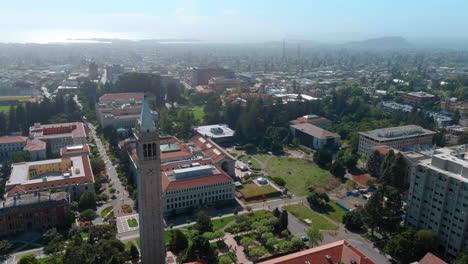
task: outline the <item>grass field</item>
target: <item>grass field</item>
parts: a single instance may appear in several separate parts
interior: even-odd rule
[[[125,249],[130,249],[133,243],[133,241],[128,241],[130,242],[125,243]]]
[[[8,112],[10,110],[10,106],[6,105],[8,106],[0,106],[0,112]]]
[[[0,96],[0,101],[28,101],[32,99],[32,97],[30,96]]]
[[[102,218],[105,218],[109,213],[110,212],[112,211],[113,207],[114,206],[110,206],[105,208],[101,211],[101,214],[100,214]]]
[[[249,184],[244,184],[242,189],[240,191],[244,197],[246,199],[247,199],[258,196],[264,195],[268,196],[278,192],[276,189],[269,185],[263,186],[259,186],[253,183]]]
[[[306,196],[308,193],[308,187],[321,188],[325,187],[330,183],[331,175],[326,171],[313,164],[300,159],[284,157],[273,157],[268,161],[267,172],[270,177],[280,177],[284,179],[286,183],[286,187],[297,196]]]
[[[235,217],[236,216],[227,216],[229,217],[219,218],[221,219],[212,220],[213,230],[214,231],[220,230],[222,229],[228,224],[233,221],[234,221]]]
[[[250,156],[241,156],[239,159],[243,161],[247,164],[248,164],[248,160],[249,161],[253,164],[249,165],[248,166],[253,170],[261,170],[261,165],[254,159]]]
[[[340,223],[342,223],[342,219],[343,217],[346,213],[346,211],[334,203],[334,202],[331,201],[327,204],[332,208],[325,213],[324,213],[326,216]]]
[[[195,107],[193,111],[192,111],[194,115],[194,116],[198,121],[199,119],[199,121],[202,125],[204,121],[204,111],[203,107]]]
[[[292,205],[284,206],[284,210],[285,209],[299,219],[303,221],[305,220],[303,219],[308,219],[312,222],[311,226],[320,230],[337,230],[338,226],[330,222],[326,219],[320,216],[320,215],[309,208],[299,204],[294,204]]]
[[[253,156],[262,162],[266,162],[266,160],[267,160],[269,156],[267,155],[260,155],[258,154]]]
[[[128,219],[127,222],[130,228],[138,227],[138,221],[134,218],[130,218],[132,219]]]

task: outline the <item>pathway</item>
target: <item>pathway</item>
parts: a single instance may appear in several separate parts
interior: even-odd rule
[[[248,263],[253,263],[247,257],[244,252],[244,248],[240,245],[238,245],[234,238],[234,236],[240,235],[239,234],[233,235],[234,234],[229,234],[224,237],[224,240],[227,246],[233,249],[236,253],[237,259],[237,263],[247,264]]]

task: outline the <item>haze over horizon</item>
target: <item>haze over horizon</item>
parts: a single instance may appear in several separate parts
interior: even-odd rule
[[[202,0],[198,1],[182,0],[160,2],[143,0],[139,1],[93,1],[89,0],[75,1],[65,1],[49,0],[43,1],[19,0],[2,3],[0,27],[0,42],[41,43],[62,42],[68,39],[86,38],[155,39],[173,38],[182,39],[197,39],[208,42],[250,42],[277,41],[283,39],[311,40],[321,43],[339,43],[388,36],[402,36],[411,42],[446,41],[467,41],[467,37],[461,35],[460,30],[468,27],[468,21],[464,16],[468,10],[468,2],[459,0],[437,1],[432,0],[428,1],[419,0],[411,1],[396,0],[383,3],[369,0],[357,1],[338,0],[334,1],[311,1],[301,0],[292,2],[274,1],[223,1],[217,2]]]

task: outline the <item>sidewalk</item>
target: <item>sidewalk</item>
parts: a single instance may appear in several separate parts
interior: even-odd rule
[[[244,252],[244,248],[240,245],[238,245],[234,239],[234,236],[236,235],[230,234],[225,236],[225,240],[224,240],[227,246],[233,249],[236,253],[237,259],[237,263],[247,264],[250,263],[254,263],[249,260],[248,259]],[[235,234],[238,235],[240,234]]]

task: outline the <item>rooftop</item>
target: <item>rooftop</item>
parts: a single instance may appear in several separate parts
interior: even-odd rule
[[[86,134],[83,122],[73,122],[71,123],[44,124],[37,123],[30,127],[29,132],[30,130],[30,135],[34,138],[43,139],[63,137],[74,137],[72,138],[86,137]]]
[[[464,182],[468,182],[468,145],[455,146],[455,147],[435,149],[434,154],[433,153],[432,158],[421,160],[420,164],[428,167],[434,170]]]
[[[195,129],[198,134],[212,138],[219,138],[230,137],[234,136],[234,131],[225,124],[217,124],[215,125],[200,126],[195,128]]]
[[[331,138],[335,138],[340,137],[339,135],[323,129],[317,126],[307,123],[302,123],[300,124],[292,125],[292,127],[303,132],[316,138],[324,139]]]
[[[406,94],[417,97],[426,98],[432,98],[436,96],[433,95],[425,92],[419,91],[417,92],[410,92]]]
[[[431,135],[435,134],[435,132],[425,129],[419,126],[413,125],[408,125],[404,126],[394,127],[378,129],[365,132],[359,132],[359,134],[372,138],[376,140],[391,140],[426,135]]]
[[[22,136],[3,136],[5,137],[0,137],[0,144],[18,143],[23,142],[27,142],[25,141],[29,138]]]
[[[304,250],[294,253],[262,262],[258,264],[301,264],[308,263],[313,264],[318,263],[322,264],[335,263],[352,264],[350,263],[361,264],[377,264],[356,248],[351,245],[345,240],[335,242],[313,248]]]
[[[13,163],[10,178],[6,184],[7,189],[11,188],[18,185],[46,185],[51,182],[64,181],[70,181],[75,183],[86,182],[93,182],[93,177],[88,157],[86,155],[78,156],[65,158],[53,159],[30,162]],[[67,170],[62,172],[56,171],[58,172],[52,171],[38,175],[33,178],[30,177],[30,167],[36,165],[44,165],[60,163],[67,160],[71,160],[71,167],[67,168]],[[56,184],[60,186],[60,183]]]
[[[201,165],[199,162],[195,167],[181,168],[165,171],[162,174],[162,183],[164,192],[170,191],[179,190],[220,183],[228,182],[232,182],[232,178],[223,171],[215,166],[209,165]],[[191,166],[192,163],[184,163],[187,165]]]
[[[36,139],[32,139],[34,140],[27,140],[26,147],[25,145],[24,150],[29,151],[37,151],[46,150],[46,142]]]
[[[417,263],[420,264],[448,264],[448,263],[442,260],[436,256],[429,252]]]
[[[111,94],[106,94],[102,95],[99,99],[99,103],[106,104],[107,104],[114,101],[129,101],[133,100],[138,101],[142,101],[145,94],[143,93],[115,93]]]
[[[52,201],[68,200],[67,193],[65,192],[57,192],[53,193],[47,192],[40,192],[36,194],[34,193],[22,194],[22,195],[6,197],[6,199],[1,203],[0,207],[0,211],[4,208],[9,208],[27,205],[35,204],[43,202]]]

